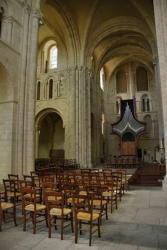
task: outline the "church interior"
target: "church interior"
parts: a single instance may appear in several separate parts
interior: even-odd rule
[[[167,82],[167,0],[161,0],[67,0],[0,0],[0,200],[3,195],[4,182],[10,175],[17,176],[17,180],[24,176],[31,176],[35,185],[35,178],[39,176],[58,179],[68,169],[76,179],[70,182],[72,186],[77,179],[76,175],[85,171],[85,175],[96,173],[110,173],[113,183],[116,172],[118,184],[121,175],[121,189],[117,190],[120,203],[120,210],[124,208],[123,215],[119,216],[119,204],[112,214],[108,211],[112,224],[112,217],[115,224],[124,235],[123,220],[116,224],[120,218],[129,218],[126,222],[130,225],[129,237],[133,230],[132,222],[134,218],[130,217],[128,210],[134,215],[134,211],[138,213],[137,206],[132,210],[131,203],[140,205],[139,199],[146,213],[151,210],[152,216],[146,227],[140,225],[142,218],[149,219],[143,211],[134,223],[137,235],[140,239],[143,232],[154,229],[156,243],[148,237],[145,245],[139,242],[132,244],[125,240],[115,242],[114,231],[112,233],[113,244],[110,248],[104,247],[97,236],[97,249],[155,249],[167,249],[167,242],[164,235],[166,229],[167,203],[165,194],[166,186],[166,169],[165,160],[167,156]],[[4,232],[4,239],[8,237],[8,227],[3,223],[1,236]],[[39,248],[17,245],[17,249],[45,249],[44,245]],[[86,249],[89,237],[86,237],[86,243],[78,249]],[[164,231],[160,236],[157,228],[162,226]],[[0,201],[0,225],[2,221],[2,209]],[[20,185],[11,179],[15,188]],[[4,240],[4,249],[14,249],[7,246]],[[105,187],[110,188],[105,176]],[[12,231],[15,236],[15,229],[11,221]],[[19,200],[16,193],[12,201]],[[130,185],[138,186],[137,189],[130,188]],[[157,213],[153,211],[155,207],[159,207]],[[108,234],[103,242],[108,242]],[[19,230],[21,238],[22,223]],[[134,195],[129,198],[129,191]],[[55,243],[47,241],[46,245]],[[110,222],[106,225],[109,230]],[[153,206],[153,199],[157,201]],[[64,243],[57,241],[58,245]],[[14,201],[15,211],[17,206]],[[64,244],[62,249],[67,249]],[[42,241],[44,235],[40,235]]]

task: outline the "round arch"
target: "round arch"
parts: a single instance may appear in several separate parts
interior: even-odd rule
[[[63,126],[65,129],[65,122],[64,122],[65,120],[63,116],[62,112],[61,112],[57,109],[49,108],[45,108],[47,109],[44,109],[40,111],[36,114],[36,116],[35,123],[37,127],[38,125],[42,119],[48,115],[50,113],[57,113],[61,118],[63,122]]]
[[[60,113],[53,109],[46,109],[48,110],[44,110],[38,114],[38,119],[36,119],[36,158],[57,158],[61,156],[61,158],[64,157],[65,153],[65,129],[63,125],[63,120],[60,114]]]

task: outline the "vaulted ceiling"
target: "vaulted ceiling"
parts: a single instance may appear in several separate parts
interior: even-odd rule
[[[153,59],[156,54],[156,45],[153,4],[152,0],[116,0],[61,0],[43,0],[41,3],[41,10],[43,15],[44,25],[40,27],[39,38],[39,44],[40,44],[50,37],[60,40],[64,45],[71,55],[75,54],[75,64],[85,64],[91,68],[92,62],[92,58],[94,59],[95,71],[98,72],[103,66],[108,77],[110,77],[112,73],[119,65],[128,61],[138,61],[146,65],[151,70],[153,67]]]

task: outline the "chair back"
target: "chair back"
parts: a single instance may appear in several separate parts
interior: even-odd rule
[[[64,196],[63,192],[60,192],[52,190],[45,190],[44,195],[44,201],[47,209],[47,213],[49,213],[49,211],[53,208],[61,209],[61,215],[64,216],[64,210],[63,212],[64,204]],[[49,198],[52,197],[51,199]]]
[[[18,186],[15,184],[18,184],[17,181],[13,180],[5,179],[3,179],[3,183],[5,192],[5,201],[8,201],[8,197],[11,193],[12,194],[12,198],[13,198],[15,202],[16,200],[16,193],[18,190]]]
[[[34,209],[34,212],[36,212],[36,202],[37,198],[36,196],[37,190],[35,188],[31,187],[21,187],[20,189],[22,201],[22,209],[24,210],[26,206],[31,205],[33,205]]]
[[[10,180],[19,180],[19,176],[17,175],[12,174],[8,174],[9,181]]]

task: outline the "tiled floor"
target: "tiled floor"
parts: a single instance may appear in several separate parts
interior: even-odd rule
[[[112,214],[109,213],[109,219],[107,222],[104,218],[101,230],[102,237],[98,239],[97,234],[94,234],[91,249],[94,250],[110,250],[114,249],[119,250],[135,250],[158,249],[167,249],[167,189],[163,189],[158,187],[152,188],[132,188],[124,195],[122,200],[119,204],[118,210],[114,210]],[[53,228],[52,238],[48,240],[47,233],[47,229],[44,224],[38,224],[36,236],[32,234],[32,226],[30,222],[28,225],[27,232],[22,232],[22,221],[21,216],[18,215],[18,227],[14,227],[12,222],[3,225],[3,231],[0,235],[0,250],[26,250],[30,249],[39,250],[50,250],[54,249],[59,250],[80,250],[89,249],[88,242],[88,233],[83,233],[83,235],[79,237],[79,243],[74,245],[74,235],[72,235],[69,228],[66,229],[63,242],[60,239],[60,232],[55,232]],[[21,210],[17,212],[20,214]]]

